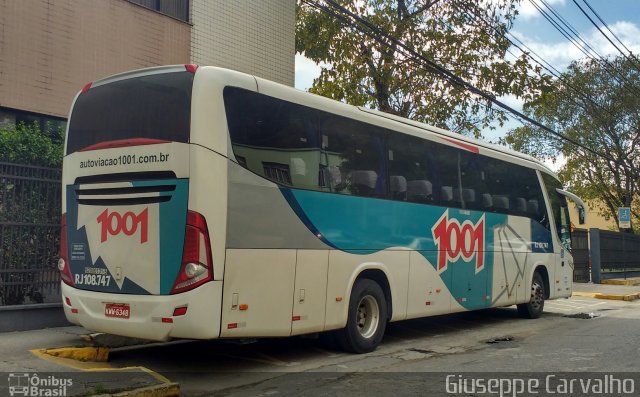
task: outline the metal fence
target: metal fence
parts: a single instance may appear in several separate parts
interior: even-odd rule
[[[640,270],[640,236],[627,233],[613,232],[600,230],[600,265],[603,272],[620,272],[636,270]]]
[[[60,224],[61,192],[61,173],[59,169],[0,162],[0,305],[16,305],[20,304],[58,302],[59,298],[59,275],[57,269]]]

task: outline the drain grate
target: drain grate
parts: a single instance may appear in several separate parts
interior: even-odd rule
[[[563,315],[563,317],[571,318],[584,319],[592,319],[596,317],[598,317],[600,316],[592,312],[590,313],[583,313],[571,314]]]
[[[506,336],[502,337],[499,337],[491,339],[485,342],[488,344],[495,344],[505,342],[510,342],[514,341],[515,338],[511,336]]]

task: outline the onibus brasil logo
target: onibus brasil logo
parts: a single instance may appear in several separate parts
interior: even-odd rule
[[[67,389],[73,385],[73,380],[68,378],[61,378],[53,375],[41,376],[37,374],[23,373],[10,373],[8,379],[9,393],[11,397],[17,396],[36,397],[58,397],[67,396],[68,391]]]

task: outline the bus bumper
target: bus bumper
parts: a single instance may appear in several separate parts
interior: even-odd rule
[[[117,294],[80,290],[63,283],[61,289],[64,312],[68,321],[81,326],[91,331],[151,340],[166,341],[173,338],[210,339],[219,337],[222,300],[222,281],[211,281],[191,291],[173,295],[139,295]],[[107,304],[115,304],[129,308],[128,317],[108,317],[105,313]],[[186,313],[174,316],[174,309],[187,307]]]

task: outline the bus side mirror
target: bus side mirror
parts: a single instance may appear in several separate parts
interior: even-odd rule
[[[580,225],[581,225],[585,224],[585,220],[586,216],[585,209],[583,206],[579,206],[578,209],[578,220]]]

